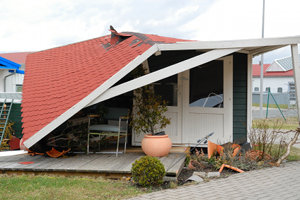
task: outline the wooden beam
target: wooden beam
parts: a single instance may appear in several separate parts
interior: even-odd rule
[[[143,76],[121,84],[109,89],[88,105],[89,106],[103,101],[125,93],[144,86],[155,82],[171,76],[182,72],[211,61],[225,56],[240,50],[241,49],[224,49],[212,50],[208,52],[202,54],[188,59],[172,65],[151,73]]]
[[[253,50],[252,49],[249,53],[253,55],[254,56],[264,53],[268,52],[269,51],[275,50],[279,48],[281,48],[287,45],[280,45],[278,46],[268,46],[257,48]]]
[[[295,89],[296,93],[296,100],[298,115],[298,121],[299,119],[300,120],[300,68],[300,64],[298,52],[298,44],[292,44],[291,46],[292,60],[294,72]],[[300,126],[300,121],[299,124]]]

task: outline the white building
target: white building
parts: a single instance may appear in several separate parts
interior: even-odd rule
[[[22,74],[25,68],[25,64],[26,58],[29,53],[27,52],[20,53],[10,53],[0,54],[0,106],[6,102],[4,101],[8,101],[14,100],[13,106],[11,108],[10,114],[8,120],[14,122],[13,127],[14,132],[14,136],[21,138],[22,136],[21,108],[22,90],[23,84],[24,74]],[[15,69],[13,66],[17,66]],[[1,108],[0,111],[1,113]]]
[[[294,104],[296,99],[295,92],[295,86],[293,74],[293,69],[291,57],[277,59],[271,64],[264,64],[263,91],[266,92],[269,90],[272,94],[276,94],[280,102],[285,94],[288,99],[290,104]],[[253,64],[253,74],[252,85],[254,104],[256,99],[255,97],[260,91],[260,64]]]
[[[293,70],[285,71],[269,71],[269,68],[273,65],[267,64],[265,64],[264,67],[263,91],[267,91],[269,90],[273,93],[288,93],[293,85],[294,85]],[[259,92],[260,90],[260,65],[258,64],[254,64],[253,67],[253,85],[253,92]]]

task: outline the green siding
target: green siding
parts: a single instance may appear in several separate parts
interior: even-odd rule
[[[15,132],[16,135],[15,136],[19,138],[23,137],[22,136],[22,124],[21,119],[22,121],[21,112],[21,104],[13,104],[13,106],[10,114],[9,121],[15,122],[14,123],[13,128]]]
[[[244,54],[237,53],[233,54],[233,141],[237,143],[243,143],[247,141],[247,55],[245,54]]]

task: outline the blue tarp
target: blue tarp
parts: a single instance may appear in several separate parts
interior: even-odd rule
[[[19,69],[21,66],[20,64],[16,63],[2,57],[0,57],[0,69],[5,69],[9,70],[9,72],[15,73],[24,74],[24,71]]]

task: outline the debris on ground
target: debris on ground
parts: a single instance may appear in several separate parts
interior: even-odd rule
[[[26,161],[22,162],[19,162],[19,164],[25,164],[23,165],[33,164],[35,162],[31,161]]]
[[[40,155],[44,155],[44,153],[35,152],[30,150],[28,150],[28,154],[31,156]]]
[[[52,147],[52,149],[51,150],[46,152],[47,155],[53,158],[57,158],[62,156],[69,152],[71,149],[69,148],[68,150],[64,150],[61,152]]]
[[[187,181],[194,181],[198,183],[202,182],[205,180],[199,176],[195,175],[193,175],[186,180]]]
[[[219,172],[220,173],[223,171],[224,167],[231,169],[240,173],[244,173],[244,171],[235,167],[229,165],[223,164],[220,169]]]
[[[208,172],[207,174],[207,178],[221,177],[220,176],[220,172]]]

